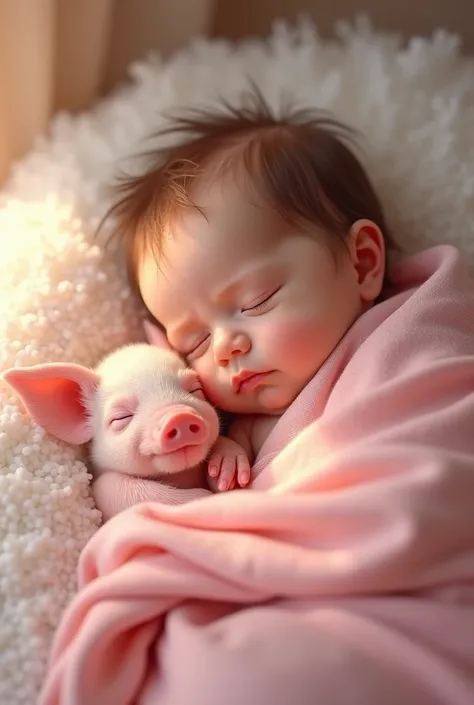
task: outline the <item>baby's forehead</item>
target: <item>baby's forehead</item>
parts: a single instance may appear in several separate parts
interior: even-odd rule
[[[161,252],[157,259],[162,277],[169,280],[179,272],[181,264],[190,269],[190,273],[195,273],[195,265],[208,265],[207,269],[213,269],[217,276],[228,264],[250,263],[263,258],[272,251],[281,239],[289,235],[289,227],[270,205],[261,201],[251,200],[249,195],[234,184],[228,187],[221,184],[215,184],[207,191],[197,191],[195,197],[198,209],[187,210],[176,215],[162,241]]]
[[[256,202],[252,202],[235,188],[229,194],[219,185],[214,185],[213,189],[199,200],[200,192],[196,192],[196,200],[202,211],[192,209],[176,215],[160,243],[160,252],[149,250],[141,259],[137,274],[141,295],[149,309],[149,295],[162,295],[167,297],[181,295],[184,288],[198,282],[201,286],[207,288],[218,278],[224,277],[241,267],[250,267],[272,254],[280,241],[288,236],[288,227],[274,214],[269,206]]]
[[[274,238],[289,229],[287,224],[279,211],[249,177],[239,176],[232,173],[219,178],[197,180],[191,192],[191,196],[199,209],[197,213],[218,228],[222,234],[223,239],[230,237],[237,238],[249,230],[258,237],[270,232]],[[177,215],[177,224],[189,221],[189,210]]]

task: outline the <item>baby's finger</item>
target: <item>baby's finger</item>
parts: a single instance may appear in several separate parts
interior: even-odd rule
[[[222,462],[218,485],[218,490],[223,491],[228,490],[230,487],[235,474],[235,458],[224,458]]]
[[[216,455],[212,455],[208,463],[208,473],[210,477],[217,477],[221,469],[222,461],[223,460],[222,456]]]
[[[250,480],[250,465],[247,456],[244,454],[242,454],[237,456],[236,462],[237,466],[237,474],[238,484],[242,487],[246,486]]]

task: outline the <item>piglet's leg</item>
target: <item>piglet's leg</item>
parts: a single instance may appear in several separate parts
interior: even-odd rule
[[[97,508],[102,512],[104,521],[135,504],[152,501],[170,505],[182,504],[212,494],[209,490],[203,488],[183,489],[174,488],[152,480],[143,479],[112,471],[99,475],[92,483],[92,492]]]

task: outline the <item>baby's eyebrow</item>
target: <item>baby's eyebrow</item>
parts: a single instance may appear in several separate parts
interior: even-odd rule
[[[244,271],[245,272],[240,272],[222,287],[215,289],[212,295],[217,302],[226,299],[244,286],[247,281],[269,273],[273,271],[276,268],[267,263],[260,264]]]

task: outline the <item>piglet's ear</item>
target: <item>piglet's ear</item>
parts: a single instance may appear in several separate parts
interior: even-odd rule
[[[144,330],[146,338],[149,344],[158,347],[162,349],[173,350],[167,339],[165,332],[157,326],[148,320],[144,320],[143,325]]]
[[[92,429],[84,403],[91,399],[97,388],[99,377],[93,370],[74,364],[51,363],[19,368],[12,368],[3,373],[2,377],[18,394],[30,415],[38,425],[57,438],[70,443],[80,445],[90,440],[92,436]]]

